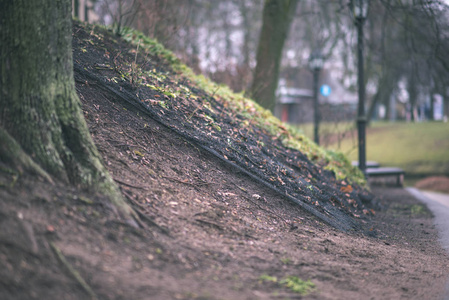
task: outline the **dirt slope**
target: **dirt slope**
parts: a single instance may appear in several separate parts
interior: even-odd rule
[[[238,95],[228,95],[227,99],[215,92],[211,96],[180,72],[176,72],[159,56],[152,56],[144,52],[137,53],[135,48],[100,32],[85,32],[80,28],[74,42],[74,48],[82,50],[74,53],[75,79],[81,84],[90,84],[133,106],[142,115],[146,115],[182,138],[223,161],[227,164],[282,195],[323,221],[341,230],[360,230],[360,223],[357,219],[364,215],[370,215],[369,205],[372,195],[355,185],[350,185],[342,180],[337,180],[334,173],[321,168],[320,164],[326,164],[322,149],[309,150],[301,152],[285,145],[293,144],[290,132],[281,124],[274,124],[271,113],[260,108],[246,99],[232,99]],[[310,142],[300,137],[299,144],[302,150]],[[148,48],[150,52],[158,47],[150,44]],[[238,105],[245,106],[241,109],[232,106]],[[333,172],[341,172],[345,168],[341,168]],[[138,44],[145,43],[140,38]],[[308,159],[307,153],[315,162]]]
[[[4,171],[0,173],[0,299],[86,299],[90,297],[101,299],[404,299],[438,299],[446,281],[448,257],[437,244],[431,214],[402,189],[373,190],[378,202],[376,214],[354,219],[355,207],[350,204],[341,208],[357,231],[344,232],[331,227],[311,210],[305,210],[269,186],[223,160],[190,139],[182,136],[142,112],[140,108],[124,101],[115,91],[102,88],[84,72],[76,72],[77,88],[92,135],[110,171],[129,201],[139,213],[145,228],[134,229],[114,219],[110,209],[102,199],[82,191],[59,184],[50,186],[24,174],[13,186],[14,175]],[[330,176],[319,175],[322,170],[302,157],[305,175],[313,186],[333,193],[344,203],[351,199],[362,206],[362,199],[373,200],[372,196],[355,187],[355,191],[346,190],[350,196],[340,194],[346,185]],[[92,44],[99,32],[90,29],[86,31],[78,25],[74,27],[74,60],[95,49],[113,60],[118,52],[129,53],[125,43],[118,40]],[[308,295],[300,296],[280,282],[290,275],[313,282],[316,286]],[[92,56],[91,65],[103,72],[113,72],[96,56]],[[155,67],[164,68],[163,63],[152,57]],[[322,182],[335,186],[328,190],[322,186]],[[309,194],[305,193],[297,196],[304,200]],[[256,136],[252,131],[246,137]],[[277,144],[280,154],[284,150]],[[317,211],[325,214],[325,208]]]

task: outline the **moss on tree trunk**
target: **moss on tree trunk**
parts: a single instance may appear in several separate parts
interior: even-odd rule
[[[74,86],[71,41],[72,37],[71,26],[71,0],[0,0],[0,51],[1,55],[0,66],[0,126],[3,132],[1,144],[0,159],[18,164],[23,163],[23,159],[12,160],[11,156],[26,154],[47,173],[54,177],[80,187],[97,191],[109,197],[123,217],[130,219],[132,211],[124,201],[116,185],[102,163],[88,130]],[[8,136],[15,140],[23,152],[5,154],[12,144],[2,139]]]

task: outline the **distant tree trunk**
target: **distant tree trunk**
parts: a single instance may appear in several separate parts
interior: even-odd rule
[[[434,121],[434,112],[435,108],[434,103],[434,95],[436,92],[433,88],[432,91],[430,95],[430,103],[429,114],[428,116],[429,120]]]
[[[383,72],[383,73],[380,79],[376,93],[373,98],[368,110],[367,119],[368,123],[366,124],[369,126],[375,113],[375,110],[378,104],[380,103],[384,104],[387,110],[389,111],[389,106],[390,97],[393,91],[396,80],[395,76],[391,70],[387,70]],[[388,112],[387,111],[386,116],[387,117],[389,112]]]
[[[410,75],[408,85],[409,100],[410,106],[410,117],[412,122],[418,121],[416,119],[417,116],[416,111],[416,105],[418,94],[417,86],[416,85],[417,83],[415,71],[414,69]]]
[[[294,16],[299,0],[266,0],[263,12],[263,23],[258,46],[256,59],[257,63],[254,75],[252,86],[250,91],[252,98],[262,106],[268,109],[273,109],[275,104],[275,93],[277,86],[282,53],[283,48],[293,16]]]
[[[443,94],[443,117],[449,117],[449,96]]]
[[[84,0],[83,6],[84,10],[84,20],[82,21],[87,22],[91,21],[89,19],[89,14],[90,6],[88,5],[88,1],[86,0]]]
[[[79,7],[80,5],[79,0],[73,0],[73,16],[78,19],[79,19]]]
[[[75,90],[73,75],[73,67],[71,43],[72,36],[71,15],[71,0],[0,0],[0,81],[1,85],[0,96],[0,161],[11,164],[13,168],[31,170],[39,174],[48,174],[53,177],[83,188],[87,188],[108,196],[121,215],[131,222],[132,211],[123,199],[116,185],[103,165],[99,154],[90,135],[81,110],[81,105]]]
[[[249,66],[250,56],[250,44],[249,46],[250,40],[250,25],[249,10],[246,6],[246,5],[245,1],[241,1],[239,6],[241,17],[242,15],[243,23],[242,21],[243,25],[244,34],[242,50],[243,58],[243,63],[245,66]]]

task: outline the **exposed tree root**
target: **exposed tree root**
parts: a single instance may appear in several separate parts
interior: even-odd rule
[[[54,184],[54,182],[50,175],[29,156],[22,148],[19,144],[7,131],[0,127],[0,162],[2,162],[9,167],[1,170],[14,175],[13,181],[8,185],[13,186],[17,180],[19,175],[28,172],[31,174],[39,176],[49,183]],[[99,192],[103,194],[109,198],[114,207],[114,209],[118,216],[122,218],[130,225],[136,228],[139,227],[140,220],[138,215],[130,206],[126,204],[119,191],[116,187],[112,179],[108,180],[107,176],[101,183],[98,183]],[[7,184],[2,184],[6,186]]]
[[[156,227],[157,228],[163,233],[169,236],[170,236],[170,234],[169,230],[163,227],[158,224],[153,220],[139,210],[139,208],[144,209],[146,209],[139,202],[135,200],[128,194],[124,191],[122,192],[125,196],[130,202],[132,204],[138,207],[138,208],[133,210],[135,211],[140,218],[136,218],[136,220],[141,227],[145,229],[148,227],[141,221],[143,220],[152,226]]]
[[[97,300],[98,298],[95,293],[82,277],[77,270],[73,268],[71,264],[67,261],[65,257],[61,251],[53,242],[49,242],[50,245],[52,249],[56,255],[60,263],[64,265],[64,266],[70,274],[80,285],[84,290],[90,297],[93,300]]]
[[[54,183],[50,175],[37,164],[33,161],[31,157],[23,151],[22,147],[17,143],[15,139],[10,136],[7,131],[0,127],[0,161],[2,161],[10,167],[17,170],[20,175],[27,171],[42,178],[48,182],[52,184]]]

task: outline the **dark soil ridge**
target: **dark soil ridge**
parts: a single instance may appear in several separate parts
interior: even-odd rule
[[[342,231],[361,230],[360,223],[354,217],[359,218],[364,214],[370,214],[369,206],[374,197],[362,188],[347,185],[344,181],[336,180],[334,174],[313,163],[303,154],[296,150],[285,148],[277,137],[273,137],[256,125],[248,123],[245,117],[226,108],[226,103],[216,97],[209,95],[193,86],[188,80],[173,72],[167,64],[155,57],[131,54],[132,46],[123,41],[110,40],[108,33],[103,34],[108,45],[119,44],[117,48],[98,48],[103,41],[96,35],[90,35],[79,26],[75,25],[76,36],[73,41],[75,81],[92,84],[113,94],[190,142],[212,154],[233,167],[280,194],[326,223]],[[146,72],[156,69],[168,75],[161,84],[159,79],[147,77],[138,85],[132,85],[128,80],[111,80],[127,71],[125,67],[130,65],[136,60]],[[178,90],[182,87],[186,87],[198,95],[197,99],[167,96],[143,84],[155,85],[160,84],[171,90]],[[160,106],[158,100],[162,96],[166,101],[165,107]],[[207,121],[212,120],[213,126]]]

